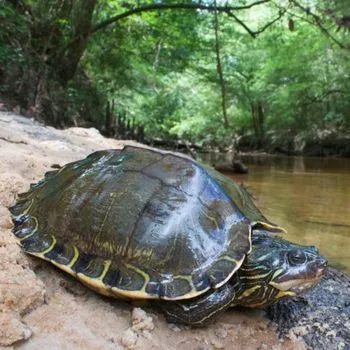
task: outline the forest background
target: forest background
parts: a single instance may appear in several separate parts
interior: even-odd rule
[[[38,119],[49,125],[62,128],[74,125],[94,127],[106,136],[118,138],[131,138],[146,143],[169,146],[183,144],[199,147],[226,149],[233,146],[245,150],[257,149],[290,154],[339,155],[350,155],[350,8],[348,0],[241,0],[182,0],[175,1],[151,0],[0,0],[0,101],[6,108],[19,110],[22,114]]]

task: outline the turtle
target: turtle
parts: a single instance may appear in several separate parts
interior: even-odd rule
[[[269,221],[256,206],[250,194],[243,185],[238,184],[213,169],[184,156],[170,152],[126,145],[122,150],[111,149],[94,152],[84,159],[69,163],[58,170],[49,171],[41,181],[31,185],[28,192],[18,194],[15,205],[9,208],[14,225],[13,232],[25,252],[48,261],[76,278],[88,287],[105,296],[129,300],[140,299],[152,302],[164,312],[168,321],[196,326],[202,325],[219,313],[233,306],[263,308],[285,297],[296,296],[319,281],[324,274],[327,262],[314,246],[301,246],[283,239],[278,233],[285,232],[283,228]]]

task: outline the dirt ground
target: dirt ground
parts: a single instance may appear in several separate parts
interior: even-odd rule
[[[7,207],[13,204],[15,193],[26,191],[31,183],[36,182],[55,164],[61,165],[84,157],[93,151],[109,148],[122,148],[125,143],[133,143],[104,138],[96,129],[71,128],[66,130],[59,130],[49,127],[45,127],[29,119],[0,111],[0,347],[30,350],[35,349],[152,349],[195,349],[199,350],[220,349],[271,349],[276,350],[306,349],[302,342],[296,338],[279,340],[276,334],[276,327],[259,311],[245,311],[231,310],[221,315],[212,324],[200,329],[192,329],[169,324],[165,320],[163,315],[145,305],[135,305],[102,297],[84,287],[72,278],[48,263],[26,255],[22,252],[11,232],[12,225]]]

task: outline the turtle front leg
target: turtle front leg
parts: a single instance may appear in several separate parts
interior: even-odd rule
[[[267,317],[277,324],[277,331],[280,337],[286,336],[290,330],[298,324],[301,319],[307,316],[307,306],[309,305],[308,300],[302,297],[297,297],[299,298],[283,299],[267,308]]]
[[[167,321],[171,323],[180,323],[195,326],[202,326],[210,319],[214,316],[230,307],[235,297],[235,290],[231,284],[228,283],[216,290],[211,290],[203,295],[192,299],[175,301],[161,301],[159,305],[166,316]]]

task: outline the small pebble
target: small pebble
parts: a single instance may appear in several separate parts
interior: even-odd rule
[[[153,318],[150,316],[148,316],[146,312],[140,308],[134,308],[132,312],[132,328],[133,330],[146,331],[152,331],[154,328]]]
[[[181,332],[181,327],[180,329],[177,325],[170,323],[168,325],[168,329],[175,332]]]
[[[225,347],[223,343],[220,341],[214,338],[211,341],[211,343],[215,349],[223,349]]]
[[[138,323],[144,320],[147,316],[146,312],[142,309],[137,307],[132,310],[132,316],[131,314],[132,322],[134,323]]]
[[[130,328],[123,333],[121,340],[121,344],[127,348],[128,349],[134,349],[135,346],[138,338],[138,336],[134,330]]]
[[[223,328],[219,328],[215,330],[215,335],[220,338],[226,338],[228,333],[227,334],[227,330]]]

